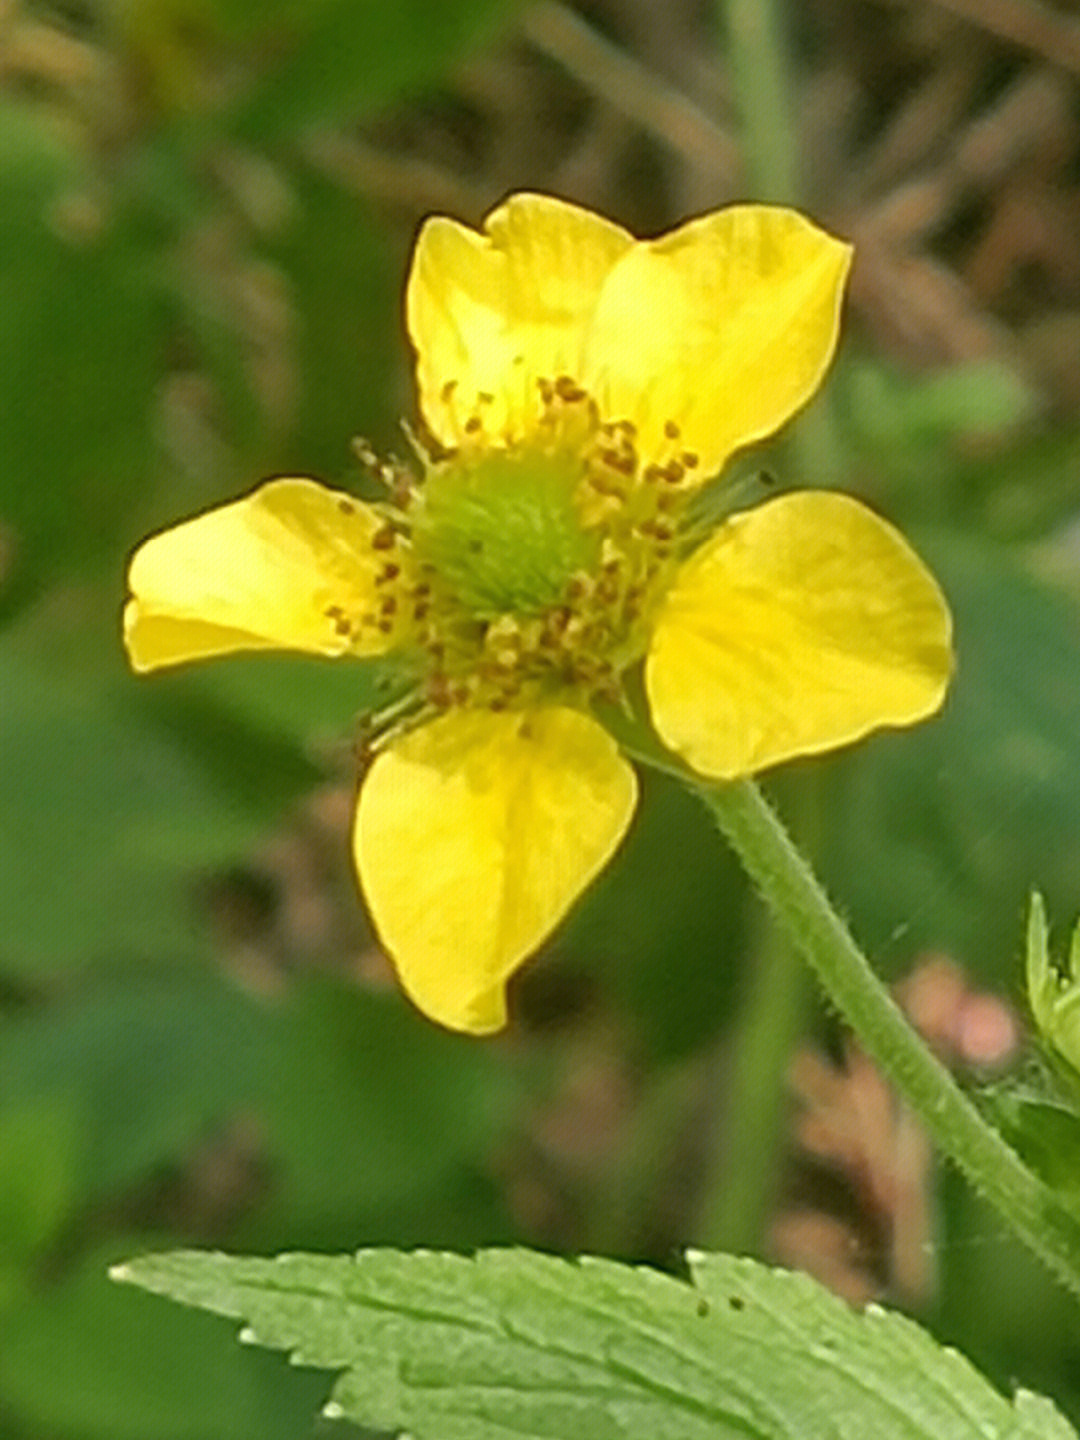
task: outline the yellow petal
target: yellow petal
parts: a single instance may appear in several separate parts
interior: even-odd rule
[[[566,708],[552,707],[517,713],[455,712],[403,737],[377,758],[361,789],[354,838],[356,864],[376,929],[395,963],[405,990],[424,1013],[449,1028],[477,1033],[493,1031],[505,1024],[505,981],[542,942],[614,852],[628,826],[636,804],[637,779],[606,732],[591,718]]]
[[[670,422],[681,430],[678,446],[698,454],[702,478],[717,472],[731,452],[776,430],[815,392],[836,346],[843,288],[852,250],[789,209],[761,206],[735,206],[698,219],[655,241],[640,243],[623,256],[607,278],[591,326],[582,378],[610,420],[629,419],[637,425],[639,452],[648,459],[672,453],[664,428]]]
[[[281,648],[327,655],[383,653],[396,638],[370,623],[359,629],[359,616],[372,613],[377,601],[375,579],[386,558],[371,546],[372,537],[382,524],[376,513],[353,497],[303,479],[275,479],[242,499],[203,514],[147,539],[132,556],[128,579],[130,597],[124,611],[124,638],[133,668],[143,671],[234,651]]]
[[[548,196],[518,193],[486,217],[481,234],[442,216],[427,220],[418,237],[407,287],[407,326],[416,351],[421,412],[435,436],[446,445],[455,444],[481,393],[493,397],[483,412],[488,434],[521,436],[533,424],[537,408],[536,378],[554,379],[565,373],[579,379],[583,333],[604,281],[616,260],[635,243],[628,233],[594,213]]]
[[[880,726],[909,724],[935,712],[942,702],[952,669],[950,614],[936,582],[901,536],[869,509],[846,496],[807,491],[782,497],[733,518],[684,566],[659,615],[646,664],[646,688],[657,733],[699,773],[725,779],[748,774],[794,756],[820,753],[851,741]]]

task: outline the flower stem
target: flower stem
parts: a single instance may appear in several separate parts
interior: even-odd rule
[[[748,180],[758,200],[791,205],[797,202],[796,162],[792,108],[789,103],[792,89],[782,17],[776,0],[720,0],[720,18],[724,29],[742,124],[744,161]]]
[[[693,785],[781,925],[815,971],[826,992],[857,1035],[863,1047],[894,1084],[941,1149],[1063,1283],[1080,1295],[1080,1223],[989,1125],[906,1020],[863,955],[769,804],[751,781],[740,781],[720,786]]]

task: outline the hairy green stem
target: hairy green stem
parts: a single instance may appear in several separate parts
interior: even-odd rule
[[[818,882],[759,789],[749,780],[722,785],[693,784],[794,946],[812,966],[829,997],[857,1035],[863,1047],[893,1083],[941,1149],[1063,1283],[1080,1295],[1080,1224],[989,1125],[906,1020],[828,900]]]

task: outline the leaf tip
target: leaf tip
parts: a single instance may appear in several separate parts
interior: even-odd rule
[[[109,1279],[118,1283],[132,1283],[135,1278],[129,1262],[120,1262],[109,1267],[107,1273]]]
[[[345,1418],[345,1412],[340,1403],[335,1400],[331,1399],[324,1404],[321,1411],[322,1416],[329,1420],[339,1420]]]

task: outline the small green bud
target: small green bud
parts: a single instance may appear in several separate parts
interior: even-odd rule
[[[1031,896],[1027,933],[1026,976],[1029,1002],[1037,1030],[1050,1056],[1076,1085],[1080,1087],[1080,924],[1074,929],[1067,961],[1063,968],[1056,966],[1050,958],[1046,912],[1042,896],[1035,892]]]
[[[572,576],[597,565],[599,537],[583,525],[575,497],[580,478],[579,463],[569,457],[525,451],[494,451],[468,462],[458,457],[433,467],[427,477],[412,530],[416,559],[429,565],[457,600],[477,618],[534,614],[559,603]]]

